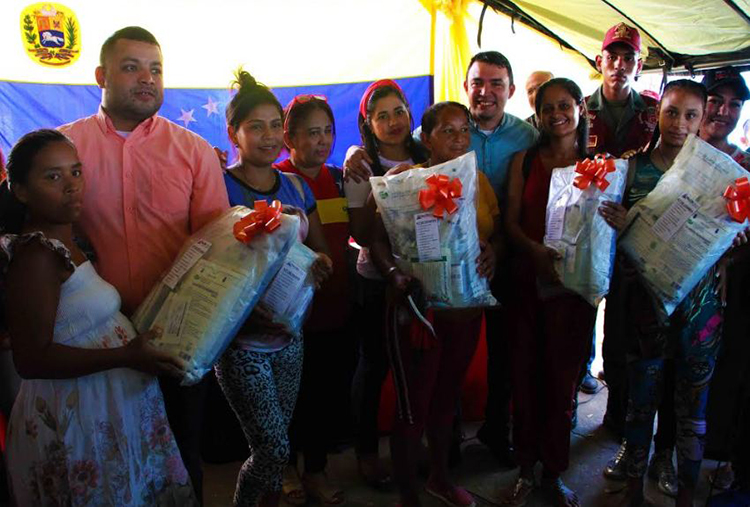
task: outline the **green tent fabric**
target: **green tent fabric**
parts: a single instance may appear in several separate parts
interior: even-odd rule
[[[675,70],[682,68],[693,69],[716,66],[724,63],[743,64],[750,63],[750,0],[566,0],[562,3],[558,0],[482,0],[485,5],[532,27],[556,39],[562,44],[584,55],[591,63],[599,52],[605,31],[621,21],[637,27],[642,32],[644,68]]]

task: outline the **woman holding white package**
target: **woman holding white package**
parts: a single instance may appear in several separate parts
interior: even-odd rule
[[[290,455],[288,429],[298,393],[302,363],[302,334],[291,335],[284,327],[273,322],[270,315],[257,306],[252,315],[215,367],[217,380],[239,420],[250,448],[250,456],[240,470],[234,497],[234,504],[244,506],[274,506],[279,504],[282,486],[282,474]],[[231,205],[253,206],[256,200],[264,200],[270,204],[274,199],[301,210],[302,218],[310,222],[305,243],[319,255],[311,269],[317,284],[321,283],[331,272],[331,262],[314,199],[308,186],[297,176],[280,172],[272,166],[283,146],[283,109],[273,93],[241,69],[236,76],[237,91],[225,109],[229,136],[239,153],[239,161],[227,169],[225,180]]]
[[[0,188],[0,262],[7,329],[12,342],[13,358],[19,374],[24,378],[11,412],[7,444],[7,464],[14,506],[85,505],[163,505],[178,506],[198,504],[166,416],[162,395],[155,375],[180,375],[183,362],[148,344],[158,334],[153,330],[137,336],[130,322],[120,312],[120,296],[113,287],[100,278],[73,232],[73,224],[80,216],[85,187],[85,173],[73,143],[59,131],[42,129],[24,135],[15,145],[8,159],[8,178]]]
[[[385,294],[386,284],[373,263],[368,249],[375,216],[375,206],[369,181],[356,182],[351,178],[345,185],[352,235],[361,248],[357,260],[355,318],[359,343],[359,357],[352,385],[352,407],[355,426],[355,447],[360,473],[368,484],[380,488],[389,482],[390,478],[379,458],[378,414],[381,396],[381,388],[389,369],[384,342]],[[371,161],[372,175],[381,176],[388,170],[397,166],[407,167],[424,162],[426,158],[411,136],[412,124],[411,113],[404,93],[396,82],[386,79],[374,82],[367,88],[360,101],[358,121],[363,150]]]
[[[579,87],[569,79],[556,78],[544,83],[536,93],[536,112],[542,127],[539,144],[527,151],[516,154],[511,167],[508,196],[509,205],[505,223],[508,235],[516,253],[513,270],[516,297],[510,304],[508,314],[512,316],[510,339],[512,393],[514,402],[513,438],[520,470],[518,479],[504,495],[504,504],[519,506],[525,503],[535,484],[534,467],[539,460],[543,465],[542,485],[554,505],[568,507],[580,505],[577,495],[562,483],[560,475],[568,468],[572,411],[578,376],[588,355],[597,310],[581,297],[562,288],[553,264],[560,254],[543,244],[546,225],[546,207],[553,168],[569,167],[586,157],[587,125],[583,95]]]
[[[647,468],[655,414],[664,393],[665,385],[671,385],[674,390],[677,437],[676,441],[678,470],[677,506],[691,506],[701,466],[705,435],[705,416],[709,382],[715,365],[723,321],[718,287],[717,266],[712,268],[677,308],[665,325],[659,322],[651,297],[623,256],[619,254],[616,265],[620,280],[617,297],[620,306],[615,310],[629,316],[622,322],[627,325],[629,402],[625,434],[627,444],[625,457],[628,479],[626,505],[640,505],[644,502],[643,481]],[[665,87],[658,111],[658,125],[649,149],[633,158],[623,205],[609,203],[601,208],[601,213],[610,224],[619,230],[624,229],[627,210],[651,191],[669,168],[690,134],[697,134],[706,107],[707,93],[703,84],[684,79],[671,82]],[[665,361],[673,360],[674,367],[665,371]],[[664,375],[673,375],[675,379],[667,379]],[[672,460],[670,448],[667,460]]]
[[[404,507],[420,505],[417,484],[417,472],[422,434],[426,433],[429,445],[430,474],[425,486],[426,491],[447,505],[464,507],[476,505],[473,498],[465,489],[453,484],[448,473],[448,460],[453,422],[462,384],[476,348],[482,320],[482,308],[455,310],[432,310],[427,313],[435,332],[435,337],[428,336],[423,326],[412,319],[400,328],[401,334],[397,342],[391,341],[391,365],[402,412],[395,417],[391,439],[391,450],[394,473]],[[428,167],[444,163],[466,153],[470,146],[469,112],[465,106],[455,102],[442,102],[429,107],[422,119],[422,141],[430,152],[430,158],[425,164],[414,167]],[[499,247],[499,209],[496,198],[488,179],[483,173],[477,172],[477,222],[481,255],[476,259],[478,275],[491,279],[495,269],[495,252]],[[405,292],[410,292],[416,281],[397,268],[382,219],[377,215],[371,249],[374,261],[394,292],[397,302]],[[402,165],[387,172],[386,176],[397,174],[411,168]]]

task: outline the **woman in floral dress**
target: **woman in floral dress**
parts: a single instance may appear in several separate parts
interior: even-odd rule
[[[154,374],[175,373],[181,364],[148,344],[155,331],[137,337],[130,322],[119,312],[120,298],[116,290],[97,275],[90,261],[74,241],[72,223],[79,217],[84,186],[82,167],[73,144],[62,134],[48,129],[28,133],[16,144],[8,159],[9,182],[0,187],[0,255],[4,281],[5,314],[16,367],[24,379],[11,413],[7,442],[7,460],[13,499],[18,506],[91,506],[196,505],[195,496],[165,415],[162,397]]]

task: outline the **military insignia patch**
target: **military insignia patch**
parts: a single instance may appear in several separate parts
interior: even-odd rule
[[[597,116],[596,113],[590,112],[588,112],[587,118],[588,124],[588,128],[592,130],[594,122],[595,121]]]
[[[55,3],[39,3],[28,6],[21,12],[21,33],[26,51],[31,59],[43,66],[62,67],[74,63],[79,57],[81,45],[80,25],[73,11],[63,5]]]
[[[623,39],[630,38],[630,30],[627,25],[623,23],[619,23],[616,28],[615,31],[615,38],[619,39]]]

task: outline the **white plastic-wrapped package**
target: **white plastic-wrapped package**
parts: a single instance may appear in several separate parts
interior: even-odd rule
[[[747,225],[732,220],[727,211],[727,202],[723,195],[727,187],[747,173],[727,155],[691,134],[669,169],[651,192],[632,207],[627,214],[628,228],[618,245],[638,270],[657,301],[657,310],[668,317],[708,271],[731,246],[734,238]]]
[[[154,287],[133,315],[133,324],[140,333],[157,326],[162,329],[162,336],[154,341],[154,345],[183,359],[187,365],[181,385],[196,384],[213,365],[234,337],[282,264],[288,252],[297,239],[299,220],[297,216],[281,214],[279,227],[271,232],[258,233],[247,245],[237,240],[233,232],[233,225],[251,212],[249,208],[238,206],[227,211],[192,235],[181,250],[171,268]]]
[[[372,191],[389,237],[394,256],[399,267],[419,280],[423,286],[428,306],[454,308],[497,305],[497,301],[491,294],[487,280],[478,274],[476,260],[480,253],[476,219],[477,172],[475,153],[471,152],[451,161],[431,167],[411,169],[394,176],[370,178]],[[443,185],[444,197],[435,185]],[[427,183],[427,179],[434,176],[432,185]],[[460,181],[461,188],[458,192],[456,181]],[[443,176],[443,181],[439,184],[437,176]],[[452,214],[448,212],[455,204],[456,208]],[[439,213],[444,206],[447,211]],[[458,193],[459,197],[450,197]]]
[[[291,247],[282,265],[268,286],[259,303],[269,310],[274,315],[274,321],[285,325],[288,331],[296,335],[300,334],[314,296],[315,288],[311,268],[317,257],[316,253],[297,240]]]
[[[597,211],[603,201],[621,202],[627,179],[628,163],[625,159],[612,160],[589,160],[579,163],[577,167],[588,166],[595,168],[607,163],[614,170],[603,175],[608,185],[598,185],[596,178],[587,185],[585,176],[575,170],[577,165],[556,169],[552,173],[546,213],[546,223],[544,244],[561,253],[561,259],[555,262],[555,268],[563,285],[579,295],[596,307],[609,290],[616,247],[617,233]],[[577,187],[575,181],[581,182]]]

